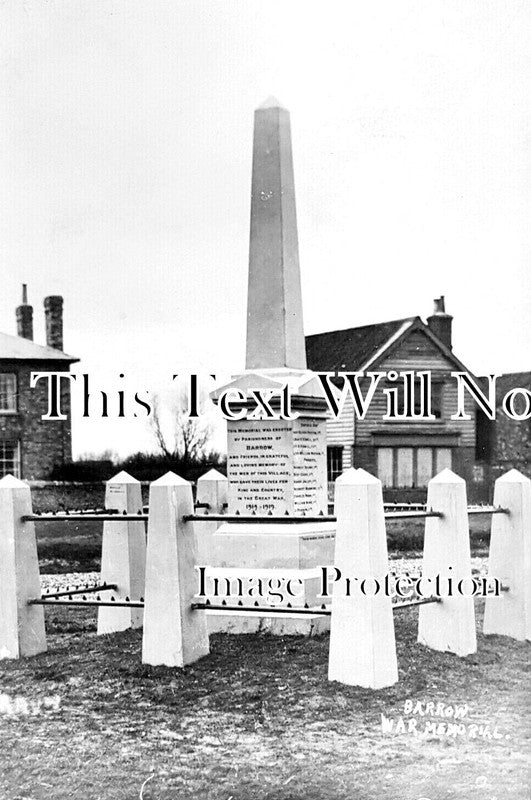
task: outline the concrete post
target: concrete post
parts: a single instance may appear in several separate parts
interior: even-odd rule
[[[9,475],[0,480],[0,658],[19,658],[47,651],[44,618],[44,610],[42,606],[28,605],[28,600],[41,597],[39,568],[34,524],[30,522],[21,523],[21,516],[32,514],[31,495],[29,485]]]
[[[208,654],[209,646],[205,611],[191,611],[190,607],[197,591],[196,554],[195,538],[192,523],[183,523],[183,516],[194,513],[191,484],[169,471],[167,474],[152,483],[150,488],[143,641],[142,661],[147,664],[183,667]]]
[[[426,518],[426,524],[422,571],[423,578],[430,578],[434,594],[436,589],[435,578],[439,576],[440,593],[443,597],[442,602],[419,606],[418,642],[436,650],[451,652],[463,657],[477,650],[474,604],[472,589],[469,531],[465,481],[449,469],[445,469],[428,483],[427,508],[442,513],[442,517]],[[452,578],[452,596],[448,596],[448,578]],[[423,593],[428,595],[428,584],[424,582]],[[458,588],[459,583],[464,594],[460,594]]]
[[[393,614],[390,597],[383,593],[383,582],[389,570],[381,481],[361,469],[349,469],[335,481],[335,507],[337,523],[334,564],[344,578],[351,577],[351,596],[347,596],[345,582],[340,580],[334,583],[332,608],[328,678],[342,683],[376,689],[392,685],[398,680]],[[374,595],[375,580],[380,583],[380,591]],[[367,578],[365,585],[366,595],[361,590],[361,582]]]
[[[211,506],[207,509],[197,508],[197,514],[221,514],[226,510],[225,505],[228,501],[228,479],[215,469],[211,469],[197,480],[197,488],[196,499],[198,503],[207,503]],[[197,547],[197,564],[202,565],[212,565],[216,563],[213,536],[221,524],[217,522],[203,522],[195,526]]]
[[[485,600],[484,633],[505,635],[521,641],[526,639],[531,641],[531,480],[519,472],[513,469],[495,481],[494,505],[509,509],[509,514],[493,514],[489,558],[489,576],[497,578],[510,590],[498,597],[490,596]]]
[[[117,584],[118,588],[114,593],[117,600],[124,601],[126,597],[137,600],[144,595],[146,544],[145,522],[129,521],[105,522],[103,528],[101,576],[102,583]],[[141,484],[126,472],[122,471],[106,483],[105,507],[120,512],[137,513],[142,510]],[[98,609],[97,634],[104,634],[142,626],[143,618],[143,609],[120,607],[114,608],[105,607]]]

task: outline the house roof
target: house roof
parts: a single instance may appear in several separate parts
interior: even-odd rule
[[[421,329],[451,362],[461,370],[467,370],[455,355],[431,330],[419,316],[407,318],[307,336],[306,347],[308,369],[319,372],[330,371],[364,371],[410,331],[414,329]]]
[[[79,362],[78,358],[69,355],[57,349],[46,346],[36,344],[32,341],[21,337],[0,333],[0,360],[52,361],[61,361],[69,363]]]
[[[412,317],[402,319],[312,335],[306,337],[306,348],[308,368],[316,372],[341,370],[350,371],[358,371],[381,350],[410,328],[418,317]]]

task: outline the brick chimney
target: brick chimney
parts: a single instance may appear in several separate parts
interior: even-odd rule
[[[453,317],[445,312],[445,298],[442,296],[434,300],[434,314],[427,318],[427,323],[430,330],[450,349],[452,349],[452,323]]]
[[[28,305],[27,296],[27,284],[22,284],[22,304],[16,308],[17,334],[18,336],[29,340],[33,340],[33,307]]]
[[[63,298],[60,296],[47,296],[44,300],[46,335],[46,342],[48,346],[62,351],[63,347]]]

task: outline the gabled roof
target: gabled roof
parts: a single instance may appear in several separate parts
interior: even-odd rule
[[[455,355],[433,332],[419,316],[407,318],[347,329],[311,335],[306,337],[306,348],[308,369],[319,372],[332,371],[365,371],[379,360],[388,351],[413,330],[421,329],[449,361],[450,360],[460,371],[469,371]]]
[[[306,337],[306,348],[308,368],[316,372],[343,370],[348,371],[355,371],[359,370],[382,349],[402,333],[409,329],[417,317],[408,318],[347,329],[311,335]]]
[[[61,361],[69,363],[73,363],[79,361],[79,359],[54,348],[49,347],[36,344],[32,341],[21,337],[0,333],[0,360],[50,361]]]

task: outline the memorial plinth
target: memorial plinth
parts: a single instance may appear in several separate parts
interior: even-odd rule
[[[303,418],[291,421],[279,420],[246,420],[228,423],[228,454],[227,465],[229,480],[229,513],[241,513],[301,514],[314,515],[326,512],[326,475],[322,463],[322,454],[326,447],[326,429],[322,419]]]
[[[213,394],[215,400],[229,387],[243,390],[270,388],[277,382],[279,390],[288,383],[292,400],[291,407],[296,419],[247,419],[228,421],[228,513],[232,515],[267,515],[296,518],[298,522],[254,523],[224,523],[213,536],[213,554],[215,566],[224,570],[212,574],[227,575],[227,569],[233,568],[235,576],[260,570],[272,577],[280,570],[300,578],[304,586],[300,596],[291,600],[292,606],[321,603],[317,598],[319,579],[316,567],[333,563],[334,523],[304,522],[304,516],[326,515],[328,510],[326,460],[326,405],[322,397],[316,396],[318,389],[315,375],[306,371],[259,372],[246,373]],[[252,632],[266,630],[280,634],[322,632],[329,627],[329,619],[323,616],[272,618],[243,617],[220,612],[210,617],[210,631]],[[247,409],[247,417],[254,411],[251,404]]]

